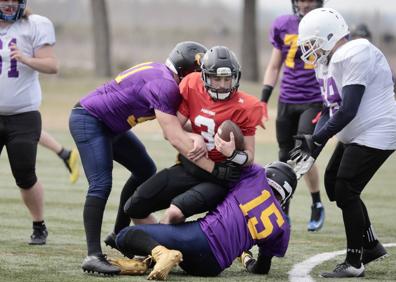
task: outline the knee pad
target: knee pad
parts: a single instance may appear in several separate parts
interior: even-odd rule
[[[360,201],[360,194],[355,192],[352,187],[349,181],[348,181],[344,179],[337,179],[335,186],[335,200],[337,205],[341,210],[351,202],[358,201]]]
[[[16,183],[17,186],[22,189],[26,190],[32,188],[33,186],[37,181],[37,177],[35,172],[33,168],[32,170],[28,171],[22,171],[20,170],[15,172],[14,175]]]

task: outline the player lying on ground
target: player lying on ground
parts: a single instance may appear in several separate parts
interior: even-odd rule
[[[159,224],[139,225],[125,228],[117,235],[116,242],[119,249],[123,254],[129,257],[135,255],[146,256],[151,255],[155,263],[154,267],[147,279],[165,280],[172,268],[180,263],[180,267],[190,275],[205,276],[216,276],[231,265],[235,258],[241,255],[244,250],[248,250],[254,245],[258,245],[259,249],[258,258],[250,268],[251,272],[265,274],[269,273],[272,256],[283,257],[287,249],[290,235],[290,228],[286,220],[281,206],[287,202],[295,190],[297,179],[293,169],[287,164],[280,162],[274,162],[264,169],[260,166],[254,165],[244,168],[240,181],[230,191],[225,200],[203,218],[195,221],[175,225]],[[133,273],[133,260],[119,259],[111,260],[112,262],[120,267],[122,273]],[[139,268],[134,274],[141,274],[145,271]]]

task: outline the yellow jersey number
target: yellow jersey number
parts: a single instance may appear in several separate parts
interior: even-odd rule
[[[138,72],[149,69],[153,68],[153,66],[149,65],[153,62],[146,62],[134,66],[123,72],[118,75],[115,79],[115,81],[119,84],[123,80],[128,77]],[[135,115],[130,115],[127,120],[128,124],[133,128],[136,124],[144,122],[148,120],[152,120],[155,119],[155,116],[140,117],[136,119]]]
[[[251,235],[254,240],[263,239],[267,237],[272,233],[274,226],[269,217],[274,214],[276,218],[276,224],[280,227],[284,224],[285,220],[280,212],[273,201],[269,206],[262,211],[259,218],[255,217],[255,216],[248,218],[248,228]],[[242,211],[245,217],[248,217],[248,213],[253,209],[261,205],[270,198],[271,195],[269,191],[263,190],[261,195],[248,202],[245,204],[240,204],[240,208]],[[264,228],[262,231],[258,231],[257,227],[259,220]]]
[[[286,34],[284,40],[284,44],[290,46],[290,48],[287,54],[285,61],[285,65],[290,68],[294,68],[295,66],[295,59],[298,48],[299,48],[297,44],[298,35],[296,34]],[[304,69],[314,69],[314,65],[310,64],[304,63]]]

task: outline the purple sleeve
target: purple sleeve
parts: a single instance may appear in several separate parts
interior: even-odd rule
[[[282,48],[283,42],[281,37],[280,36],[280,31],[279,27],[280,21],[279,23],[279,18],[276,18],[271,27],[269,36],[270,42],[275,48],[280,49]]]
[[[167,82],[161,81],[154,81],[149,84],[149,92],[148,99],[150,103],[153,108],[162,112],[167,113],[172,115],[176,115],[179,106],[181,102],[182,98],[180,94],[179,89],[176,83]]]
[[[287,250],[289,244],[290,236],[290,226],[286,221],[285,223],[276,233],[271,235],[272,238],[268,238],[267,240],[263,240],[258,242],[258,246],[260,249],[263,255],[267,256],[271,256],[282,257],[284,256]]]

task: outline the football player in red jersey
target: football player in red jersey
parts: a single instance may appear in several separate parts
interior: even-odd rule
[[[182,222],[191,215],[211,210],[224,199],[228,191],[229,182],[220,182],[201,169],[194,165],[194,161],[206,155],[215,162],[226,162],[233,166],[244,166],[253,163],[256,126],[261,123],[262,105],[258,99],[238,90],[241,74],[239,62],[233,52],[223,46],[216,46],[207,51],[202,60],[202,73],[197,73],[186,76],[180,84],[180,88],[183,99],[178,112],[179,121],[185,126],[189,120],[191,124],[191,138],[196,142],[205,142],[207,151],[199,154],[189,155],[189,160],[180,156],[181,163],[161,171],[141,185],[127,202],[124,208],[125,212],[133,219],[140,219],[140,223],[153,223],[153,218],[149,215],[155,211],[168,208],[160,223],[177,223]],[[215,134],[222,122],[229,119],[237,124],[244,135],[245,147],[243,151],[236,150],[233,135],[228,143]]]

